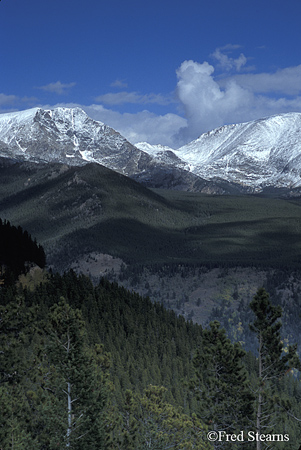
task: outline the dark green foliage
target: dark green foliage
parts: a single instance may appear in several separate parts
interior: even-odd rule
[[[57,302],[62,295],[70,305],[81,310],[83,317],[87,324],[88,340],[91,345],[102,343],[104,347],[112,356],[111,376],[115,386],[115,395],[118,402],[122,401],[126,389],[135,389],[141,392],[151,383],[161,384],[170,389],[169,396],[171,400],[185,406],[188,412],[190,407],[189,402],[184,402],[185,394],[181,385],[181,379],[192,376],[193,369],[191,357],[193,351],[199,344],[202,332],[202,328],[198,325],[185,321],[183,317],[177,317],[173,311],[167,311],[160,303],[153,303],[147,298],[143,298],[120,287],[115,283],[110,283],[103,279],[98,286],[94,287],[89,279],[83,276],[78,276],[71,271],[61,276],[56,274],[51,276],[49,282],[41,285],[33,292],[26,291],[26,301],[29,305],[38,304],[42,319],[47,309]]]
[[[35,309],[26,307],[23,297],[19,296],[15,300],[4,306],[0,306],[0,408],[1,412],[0,429],[0,441],[3,446],[8,449],[13,448],[19,450],[26,450],[27,448],[36,449],[35,440],[31,433],[34,420],[34,415],[31,406],[31,401],[29,391],[31,384],[29,380],[33,371],[32,366],[34,358],[31,352],[32,341],[36,328],[36,313]]]
[[[283,312],[281,319],[282,326],[281,333],[285,340],[285,346],[289,343],[297,343],[299,348],[301,348],[301,335],[300,330],[301,308],[301,292],[300,288],[301,272],[296,270],[293,271],[287,268],[280,269],[271,269],[265,272],[266,278],[264,285],[265,290],[269,293],[273,305],[281,307]],[[210,314],[209,319],[213,320],[217,319],[226,330],[228,337],[233,341],[240,341],[245,349],[252,351],[255,355],[257,351],[258,346],[254,338],[254,334],[250,329],[249,325],[254,319],[254,315],[249,305],[252,299],[249,292],[247,296],[240,294],[240,299],[236,304],[231,301],[217,301]],[[248,276],[247,268],[244,276]]]
[[[29,346],[34,329],[35,312],[34,308],[28,308],[25,304],[24,300],[21,296],[4,306],[0,306],[0,386],[4,383],[15,384],[19,382],[25,376],[27,369],[27,357],[26,350]]]
[[[49,400],[54,406],[53,411],[44,413],[46,427],[50,425],[50,435],[55,425],[56,434],[50,442],[50,447],[57,448],[56,441],[60,442],[62,448],[66,446],[71,449],[91,450],[97,446],[100,449],[104,448],[104,427],[102,417],[107,398],[105,383],[99,366],[100,360],[95,351],[89,353],[85,341],[85,325],[78,310],[72,309],[63,298],[59,303],[51,307],[49,317],[49,340],[45,348],[47,357],[43,364],[47,366],[47,375],[44,375],[44,387],[50,394]]]
[[[243,363],[243,358],[246,354],[239,344],[232,344],[226,336],[225,330],[220,328],[220,323],[216,321],[210,323],[210,328],[203,331],[203,335],[200,347],[198,349],[193,361],[195,369],[195,377],[192,383],[191,388],[193,393],[199,401],[198,406],[198,415],[212,430],[219,431],[225,430],[228,433],[234,433],[249,426],[253,411],[254,398],[249,388],[249,383],[248,374]],[[220,448],[220,444],[216,443],[215,448]]]
[[[62,276],[53,275],[34,290],[19,292],[22,314],[11,304],[6,303],[2,308],[3,340],[8,336],[8,326],[12,326],[12,336],[9,340],[9,352],[14,349],[12,338],[16,339],[16,348],[11,357],[4,355],[11,364],[3,376],[4,390],[1,395],[9,410],[5,419],[4,428],[10,437],[24,436],[34,449],[34,442],[46,449],[63,448],[67,442],[68,416],[67,409],[68,385],[70,381],[72,399],[77,398],[72,409],[72,418],[76,421],[80,417],[80,425],[78,429],[95,430],[83,438],[71,443],[71,437],[78,435],[70,433],[70,448],[95,449],[96,441],[99,449],[103,445],[109,445],[111,436],[118,440],[114,431],[118,414],[109,406],[105,406],[110,384],[105,375],[109,370],[114,390],[111,394],[112,402],[121,408],[126,398],[126,389],[131,387],[139,396],[150,382],[167,385],[170,389],[165,400],[183,406],[188,414],[191,408],[186,390],[182,385],[182,378],[189,379],[193,371],[191,359],[192,351],[200,341],[201,327],[185,321],[163,307],[104,280],[97,287],[93,286],[88,278],[69,272]],[[14,415],[11,405],[17,401],[24,405],[23,412],[28,421],[27,426],[19,417]],[[21,388],[20,393],[8,389],[10,381],[10,374],[15,377],[15,384]],[[25,313],[26,309],[28,314],[32,310],[32,321],[36,327],[29,332]],[[102,349],[102,342],[111,353],[111,365]],[[70,337],[70,352],[66,351]],[[20,340],[22,329],[24,333],[24,339]],[[100,412],[107,407],[105,416]],[[81,415],[85,404],[85,415]],[[61,297],[66,299],[58,303]],[[23,352],[25,364],[23,368]],[[88,332],[85,338],[85,328]]]
[[[161,386],[155,386],[151,385],[143,391],[143,395],[135,394],[127,390],[124,406],[122,412],[122,416],[123,420],[120,432],[120,449],[125,450],[142,450],[146,449],[155,450],[167,450],[171,448],[175,450],[180,450],[184,449],[191,450],[203,450],[212,448],[205,438],[207,430],[202,421],[198,420],[194,414],[190,417],[183,413],[181,409],[174,406],[166,401],[166,389]]]
[[[260,288],[250,304],[250,307],[255,315],[255,319],[250,325],[251,331],[255,333],[258,341],[258,355],[261,366],[260,377],[264,380],[272,380],[282,375],[286,372],[293,368],[301,369],[301,365],[296,353],[297,347],[289,345],[284,354],[284,347],[280,331],[282,327],[281,321],[279,320],[282,316],[282,307],[272,305],[269,295],[264,288]]]
[[[284,350],[283,342],[281,338],[280,332],[282,325],[279,320],[282,315],[282,311],[281,307],[272,305],[269,295],[264,288],[260,288],[250,304],[250,306],[255,316],[254,321],[250,324],[250,328],[256,335],[258,346],[257,373],[257,384],[256,429],[259,434],[263,432],[276,432],[283,423],[283,417],[286,417],[287,412],[292,415],[291,410],[292,406],[289,400],[280,395],[282,378],[294,368],[301,369],[300,361],[296,352],[296,346],[289,346]],[[257,450],[262,448],[260,441],[257,445]]]
[[[1,346],[0,353],[1,372],[0,407],[3,413],[0,423],[0,441],[5,450],[44,450],[65,449],[68,443],[70,449],[96,450],[142,450],[146,448],[165,449],[172,445],[176,450],[207,448],[205,420],[209,427],[224,427],[233,431],[248,429],[248,419],[254,417],[254,404],[248,385],[257,386],[256,359],[251,353],[245,354],[240,345],[231,343],[218,322],[213,322],[208,330],[185,320],[162,306],[103,279],[96,287],[86,276],[78,276],[71,270],[63,275],[51,274],[33,289],[23,289],[11,280],[11,285],[1,286],[0,331]],[[276,403],[288,418],[285,422],[292,441],[300,434],[300,426],[291,416],[300,417],[301,389],[297,379],[288,375],[279,377],[268,398],[270,411]],[[281,355],[281,364],[275,364],[274,376],[278,376],[284,366],[288,368],[294,352],[289,348],[287,357],[279,353],[278,337],[279,325],[274,328],[273,313],[279,314],[278,308],[272,309],[264,299],[266,318],[271,310],[270,331],[265,334],[271,364]],[[258,313],[258,322],[254,321],[253,328],[258,330],[264,322],[263,305],[251,308]],[[189,384],[192,379],[194,389],[195,395],[191,395]],[[68,405],[68,394],[72,407]]]
[[[1,410],[0,431],[0,441],[5,450],[14,449],[50,450],[67,448],[85,450],[104,449],[106,440],[105,425],[106,416],[104,412],[107,406],[108,393],[111,389],[108,374],[109,365],[107,356],[100,345],[88,347],[85,335],[85,324],[79,311],[70,307],[65,301],[53,305],[48,316],[37,312],[36,308],[25,306],[21,293],[17,303],[10,303],[0,307],[0,340],[1,344],[0,359],[0,406]],[[40,322],[37,317],[43,318]]]

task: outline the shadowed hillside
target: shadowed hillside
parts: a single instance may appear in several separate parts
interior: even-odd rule
[[[210,196],[202,194],[148,189],[128,178],[96,164],[74,167],[56,164],[38,165],[27,163],[18,164],[5,161],[0,168],[0,216],[27,229],[46,249],[48,263],[62,270],[82,255],[96,251],[118,257],[130,264],[171,264],[175,263],[234,266],[300,266],[301,242],[301,218],[300,199],[290,200],[249,196]]]

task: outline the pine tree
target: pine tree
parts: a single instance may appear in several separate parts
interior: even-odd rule
[[[50,311],[49,343],[46,348],[47,358],[44,364],[48,361],[48,371],[44,373],[44,390],[48,395],[42,407],[46,426],[49,430],[50,440],[50,448],[65,448],[79,450],[103,449],[105,444],[103,413],[107,397],[107,386],[102,365],[103,360],[99,345],[94,352],[89,351],[85,345],[85,327],[79,310],[72,309],[62,298],[59,303],[53,306]]]
[[[300,363],[296,351],[296,346],[288,346],[287,350],[284,354],[283,344],[280,333],[282,325],[280,319],[282,315],[282,310],[280,306],[272,306],[269,295],[264,288],[260,288],[257,292],[249,306],[255,314],[255,320],[250,324],[250,328],[256,335],[258,343],[258,374],[256,424],[256,430],[259,434],[273,432],[281,432],[276,428],[277,422],[279,427],[280,412],[288,408],[289,405],[283,404],[276,394],[276,390],[277,384],[281,378],[293,368],[300,368]],[[263,444],[259,439],[257,442],[257,450],[261,450]]]
[[[31,410],[24,386],[20,383],[16,384],[4,383],[6,384],[0,387],[0,406],[1,410],[0,427],[0,449],[11,450],[38,450],[38,444],[32,431],[31,414]]]
[[[224,431],[228,433],[233,433],[238,430],[241,430],[249,425],[253,410],[253,404],[254,398],[249,388],[247,372],[243,364],[242,359],[245,354],[239,344],[233,344],[226,336],[225,330],[220,328],[220,324],[218,321],[210,322],[210,329],[204,330],[201,344],[197,351],[193,361],[195,369],[195,377],[192,381],[191,386],[192,391],[196,396],[199,401],[198,413],[200,418],[215,432]],[[218,442],[214,442],[214,448],[219,448],[224,447],[224,443]]]
[[[178,450],[209,450],[211,447],[205,436],[207,430],[205,425],[194,415],[191,417],[183,413],[181,409],[174,406],[167,402],[165,398],[167,391],[166,387],[149,385],[144,391],[144,395],[133,394],[127,390],[123,413],[123,426],[121,434],[122,437],[119,448],[123,450],[167,450],[171,449]]]
[[[36,449],[31,431],[31,424],[29,420],[31,413],[27,390],[32,369],[31,366],[31,357],[29,354],[30,342],[34,332],[34,328],[33,323],[35,315],[35,308],[26,308],[23,298],[20,296],[13,301],[4,306],[0,306],[0,409],[1,413],[0,424],[0,443],[7,449],[22,450],[28,448]]]

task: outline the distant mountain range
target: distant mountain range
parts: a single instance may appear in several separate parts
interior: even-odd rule
[[[136,146],[156,158],[161,158],[163,154],[173,155],[181,161],[181,167],[207,180],[224,180],[230,183],[235,183],[248,188],[253,192],[259,192],[268,187],[293,189],[301,187],[301,113],[287,113],[245,123],[224,126],[203,134],[199,138],[176,150],[160,146],[152,146],[146,143],[140,143]]]
[[[51,110],[35,109],[0,115],[0,156],[20,161],[25,160],[36,162],[55,162],[78,167],[89,162],[95,162],[134,179],[149,187],[165,188],[212,193],[261,193],[275,190],[286,195],[299,195],[301,191],[301,113],[282,114],[246,123],[224,126],[204,134],[194,141],[176,150],[166,147],[141,143],[134,146],[113,129],[88,117],[86,113],[79,108],[58,108]]]

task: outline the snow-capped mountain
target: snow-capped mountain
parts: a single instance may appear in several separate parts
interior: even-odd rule
[[[94,162],[137,180],[147,186],[194,190],[200,189],[193,186],[199,183],[199,177],[183,169],[184,163],[172,153],[162,152],[161,158],[139,149],[131,144],[115,130],[100,122],[92,119],[80,108],[59,108],[44,110],[40,108],[0,115],[0,157],[9,158],[20,161],[41,162],[56,162],[73,166]]]
[[[113,129],[100,122],[93,120],[81,108],[58,108],[51,110],[45,110],[37,108],[24,111],[0,115],[0,156],[15,158],[37,162],[42,161],[65,163],[69,165],[81,165],[90,162],[95,162],[127,175],[139,172],[139,164],[150,162],[152,158],[147,154],[139,150]]]
[[[135,179],[147,186],[199,191],[214,193],[237,192],[260,192],[268,187],[290,189],[301,188],[301,113],[282,114],[263,119],[240,124],[228,125],[203,134],[196,140],[176,150],[159,145],[154,146],[147,143],[131,144],[115,130],[100,122],[93,120],[81,108],[58,108],[50,110],[35,108],[30,110],[0,115],[0,157],[38,162],[57,162],[70,165],[82,165],[92,161]]]
[[[256,193],[266,187],[271,186],[278,188],[295,188],[301,186],[301,113],[287,113],[245,123],[224,126],[203,134],[196,140],[176,150],[168,149],[168,155],[172,153],[181,160],[181,167],[207,180],[221,179],[244,186],[249,187]],[[141,143],[136,146],[154,155],[159,151],[158,146],[149,149],[146,145]]]

